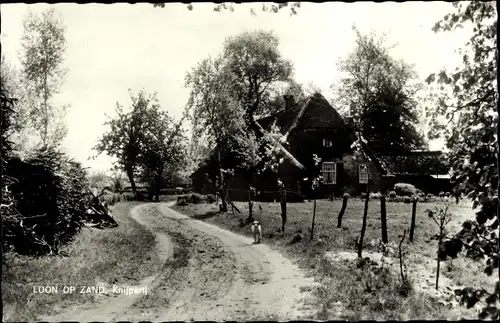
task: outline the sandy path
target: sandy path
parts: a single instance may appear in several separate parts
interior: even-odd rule
[[[235,275],[232,284],[223,297],[210,301],[197,299],[196,295],[203,286],[192,286],[178,294],[177,301],[160,316],[158,320],[246,320],[271,319],[286,320],[299,319],[311,313],[300,308],[305,295],[301,293],[300,288],[314,284],[313,280],[305,278],[297,266],[281,255],[264,244],[254,245],[252,239],[233,233],[211,224],[190,218],[169,208],[170,204],[159,204],[159,209],[166,218],[175,220],[196,230],[212,236],[220,240],[231,252],[235,257],[235,262],[232,267]],[[211,292],[205,289],[205,293]]]
[[[149,203],[139,205],[131,210],[131,217],[155,233],[157,251],[162,261],[167,263],[163,271],[143,279],[135,285],[148,286],[148,295],[101,295],[96,303],[77,307],[63,314],[41,319],[47,321],[98,321],[105,322],[122,320],[177,321],[207,320],[212,321],[235,320],[241,321],[262,320],[295,320],[309,317],[315,312],[302,304],[307,294],[301,292],[301,287],[311,286],[315,282],[310,278],[305,278],[302,272],[286,258],[264,244],[252,245],[253,240],[220,228],[214,225],[190,218],[171,209],[171,203]],[[175,248],[184,251],[188,257],[188,264],[180,270],[169,267],[179,255],[173,253]],[[185,244],[183,249],[177,247],[178,243]]]

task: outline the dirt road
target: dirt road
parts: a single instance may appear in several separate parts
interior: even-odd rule
[[[120,320],[181,321],[204,320],[216,321],[231,320],[293,320],[310,318],[313,312],[303,303],[308,294],[300,291],[315,284],[311,278],[306,278],[296,265],[264,244],[252,244],[253,240],[201,221],[190,218],[171,209],[167,203],[151,203],[141,205],[131,210],[131,217],[155,233],[158,253],[165,265],[162,272],[146,277],[136,285],[147,286],[147,295],[105,295],[98,304],[77,309],[56,317],[44,318],[46,320],[115,321]]]

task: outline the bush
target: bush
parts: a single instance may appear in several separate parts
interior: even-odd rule
[[[360,195],[361,198],[364,199],[367,197],[367,193],[366,192],[362,192]]]
[[[346,192],[346,193],[343,194],[343,197],[345,197],[349,199],[350,197],[351,199],[351,195],[350,194]]]
[[[206,197],[207,204],[208,203],[210,203],[211,204],[216,202],[217,200],[216,196],[212,194],[208,194]]]
[[[393,199],[397,198],[397,195],[395,191],[390,191],[388,195],[389,198]]]
[[[398,196],[413,196],[417,194],[417,190],[414,185],[406,183],[398,183],[394,185],[394,190]]]
[[[412,202],[414,200],[410,197],[408,196],[404,196],[406,197],[403,197],[403,202],[408,204]]]
[[[373,199],[380,199],[382,195],[381,194],[380,192],[374,192],[376,193],[371,192],[370,194],[370,198]]]
[[[205,202],[205,197],[202,195],[197,193],[193,193],[189,195],[189,201],[194,204],[199,204]]]
[[[9,162],[6,168],[6,173],[16,181],[9,187],[15,197],[16,212],[8,215],[1,214],[4,224],[3,238],[4,244],[14,248],[19,254],[38,254],[57,253],[59,247],[70,241],[77,232],[81,229],[91,197],[88,191],[88,182],[85,171],[80,164],[72,160],[63,153],[54,149],[48,149],[44,151],[36,151],[33,157],[25,161],[13,158]]]

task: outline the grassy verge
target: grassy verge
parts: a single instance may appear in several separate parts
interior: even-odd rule
[[[101,230],[85,228],[78,234],[73,242],[66,246],[64,251],[68,253],[70,257],[46,257],[36,258],[20,256],[13,254],[6,255],[7,260],[2,265],[2,298],[4,310],[3,321],[19,321],[36,320],[39,315],[52,315],[74,305],[95,301],[96,294],[78,294],[78,286],[91,285],[101,282],[108,284],[132,284],[142,278],[159,270],[160,263],[154,249],[154,235],[128,217],[129,209],[136,203],[124,203],[115,205],[113,215],[119,224],[118,228]],[[60,286],[59,292],[52,294],[35,294],[32,289],[38,286]],[[77,292],[70,294],[65,294],[60,291],[62,287],[71,285],[77,287]]]
[[[255,203],[254,210],[255,217],[263,224],[264,242],[286,253],[320,282],[320,286],[313,291],[315,298],[315,305],[319,310],[317,318],[322,320],[343,318],[351,320],[366,319],[402,320],[413,319],[440,319],[459,318],[468,314],[474,319],[475,314],[466,312],[461,308],[450,308],[440,305],[436,299],[413,289],[406,297],[401,295],[403,287],[398,274],[373,263],[358,269],[355,261],[341,260],[331,262],[325,259],[325,252],[346,251],[356,252],[355,238],[360,235],[364,203],[358,199],[350,199],[341,229],[337,229],[337,215],[341,207],[341,201],[317,200],[314,240],[310,240],[310,233],[313,206],[311,202],[288,204],[287,236],[283,239],[280,234],[281,220],[279,203]],[[216,224],[232,231],[250,236],[250,228],[240,224],[248,215],[247,203],[234,203],[242,213],[217,214],[216,204],[190,204],[186,206],[173,206],[176,210],[198,219]],[[435,207],[436,203],[419,203],[417,209],[416,227],[413,244],[407,245],[412,261],[431,263],[436,253],[436,242],[428,238],[437,232],[434,222],[424,214],[425,209]],[[407,203],[391,203],[387,202],[387,222],[389,241],[398,243],[405,229],[410,227],[412,205]],[[376,252],[375,248],[369,245],[370,240],[381,238],[380,204],[378,200],[371,199],[364,242],[366,252]],[[453,208],[452,212],[463,212],[458,208]],[[464,278],[463,270],[456,270]],[[292,238],[299,241],[292,244]]]

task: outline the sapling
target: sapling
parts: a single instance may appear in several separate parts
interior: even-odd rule
[[[446,202],[441,208],[437,207],[433,210],[428,209],[426,211],[428,215],[435,223],[439,227],[439,232],[437,237],[438,241],[437,262],[436,285],[435,284],[436,291],[438,288],[439,279],[440,271],[440,264],[441,260],[446,260],[446,251],[443,244],[443,239],[445,236],[445,229],[447,225],[451,220],[451,214],[447,212],[449,207]]]
[[[319,175],[317,177],[313,179],[311,187],[314,195],[313,204],[313,213],[311,230],[311,234],[310,238],[312,241],[314,234],[315,217],[316,213],[316,189],[321,185],[322,181],[322,177],[323,176]],[[318,166],[321,162],[321,158],[320,158],[315,154],[313,154],[313,158],[314,160],[315,166]]]

